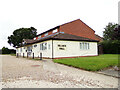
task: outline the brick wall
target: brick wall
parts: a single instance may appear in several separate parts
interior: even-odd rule
[[[61,25],[60,28],[60,32],[64,32],[69,34],[73,34],[74,35],[88,38],[92,39],[97,40],[95,36],[95,31],[93,30],[79,19],[77,20],[76,20],[72,22],[65,24]]]

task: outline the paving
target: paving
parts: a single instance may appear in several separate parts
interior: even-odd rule
[[[98,72],[98,73],[110,76],[118,78],[120,78],[119,71],[120,73],[120,71],[115,70],[111,68],[111,69],[102,70]]]
[[[1,62],[2,60],[2,87],[5,88],[117,88],[118,86],[118,78],[113,77],[100,74],[93,72],[86,71],[79,69],[63,65],[55,63],[51,60],[43,60],[39,61],[33,60],[29,60],[26,58],[16,58],[15,56],[5,55],[0,55],[1,58],[2,56]]]

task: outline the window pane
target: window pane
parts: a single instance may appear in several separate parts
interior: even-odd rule
[[[49,34],[47,33],[43,36],[47,36]]]
[[[81,49],[83,49],[83,43],[81,43]]]
[[[85,43],[85,48],[87,51],[87,43]]]
[[[88,50],[90,47],[89,46],[89,42],[88,45]]]
[[[82,43],[80,43],[80,49],[82,49]]]
[[[49,50],[50,48],[50,43],[48,46]]]

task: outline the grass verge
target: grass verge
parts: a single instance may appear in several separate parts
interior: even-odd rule
[[[73,58],[59,59],[54,59],[53,61],[56,63],[64,64],[65,65],[72,66],[78,68],[79,68],[90,71],[96,71],[101,70],[105,68],[107,68],[113,66],[118,66],[118,54],[105,54],[103,55],[91,57],[85,57]]]
[[[0,54],[3,55],[7,55],[16,56],[16,54]]]

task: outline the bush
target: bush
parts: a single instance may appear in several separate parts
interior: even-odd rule
[[[103,47],[103,50],[104,54],[120,54],[120,41],[116,40],[112,40],[110,41],[104,41],[100,43]]]
[[[4,54],[15,54],[16,52],[16,50],[12,49],[8,49],[7,47],[3,47],[2,50],[0,50],[1,53]]]

